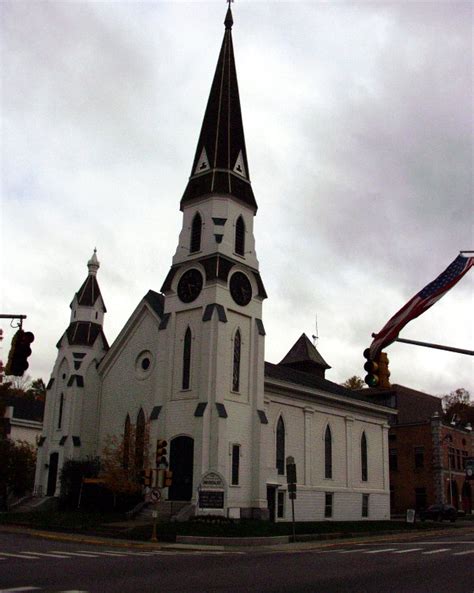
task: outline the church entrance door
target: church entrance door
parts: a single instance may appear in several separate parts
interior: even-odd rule
[[[169,500],[182,501],[188,501],[192,499],[193,476],[193,464],[194,442],[191,437],[181,436],[171,440],[170,447],[170,469],[173,473],[172,481],[172,485],[169,489],[168,496]]]
[[[56,489],[57,477],[58,467],[59,455],[57,452],[51,454],[49,460],[49,467],[48,476],[47,491],[46,496],[54,496]]]

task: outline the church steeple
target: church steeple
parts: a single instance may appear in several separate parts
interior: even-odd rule
[[[190,177],[181,201],[181,208],[193,199],[213,195],[230,195],[257,210],[257,206],[250,182],[237,79],[231,30],[233,21],[230,4],[225,19],[225,32],[197,146]]]

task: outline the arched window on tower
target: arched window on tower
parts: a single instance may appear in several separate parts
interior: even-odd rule
[[[61,392],[59,405],[58,420],[57,429],[60,429],[62,425],[62,421],[64,405],[64,394],[62,393]]]
[[[324,446],[325,448],[325,479],[332,479],[332,436],[330,427],[328,425],[325,432]]]
[[[185,334],[183,348],[183,358],[182,381],[182,389],[189,389],[190,387],[191,356],[191,352],[192,334],[190,328],[188,327]]]
[[[276,434],[276,467],[279,475],[284,475],[285,463],[285,428],[283,419],[280,415],[277,425]]]
[[[236,223],[235,234],[235,253],[243,256],[245,251],[245,224],[242,216],[239,216]]]
[[[130,461],[130,447],[131,425],[130,417],[127,413],[127,415],[124,426],[123,449],[123,462],[122,464],[124,469],[128,469]]]
[[[368,481],[368,460],[367,439],[364,431],[361,438],[361,477],[362,481]]]
[[[194,217],[192,223],[191,231],[190,248],[191,253],[199,251],[201,247],[202,221],[201,216],[198,211]]]
[[[234,337],[233,350],[233,374],[232,387],[233,391],[238,392],[240,387],[240,372],[241,350],[241,335],[240,330],[237,330]]]
[[[143,468],[144,460],[145,436],[145,416],[143,411],[140,407],[140,410],[137,416],[136,428],[135,443],[135,465],[137,469]]]

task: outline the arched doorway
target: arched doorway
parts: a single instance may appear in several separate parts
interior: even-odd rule
[[[50,454],[49,463],[48,480],[47,485],[47,489],[46,496],[54,496],[56,490],[57,476],[58,470],[59,454],[57,452]]]
[[[194,443],[193,438],[186,436],[180,436],[171,440],[170,447],[170,469],[173,473],[172,484],[169,489],[168,494],[169,500],[189,501],[192,497],[193,483],[193,465]]]

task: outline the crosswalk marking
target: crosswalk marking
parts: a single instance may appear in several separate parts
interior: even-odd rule
[[[461,556],[469,554],[474,554],[474,549],[472,550],[468,550],[460,552],[457,552],[452,555],[458,556]]]
[[[443,552],[450,551],[450,548],[442,548],[440,549],[432,550],[424,552],[421,554],[428,555],[435,554]]]
[[[25,554],[44,557],[64,559],[69,557],[59,553],[45,553],[33,551],[22,551],[21,554]]]
[[[413,552],[418,551],[423,549],[421,548],[410,548],[408,549],[398,550],[392,553],[397,554],[401,554]]]
[[[379,553],[388,552],[396,550],[396,548],[382,548],[384,549],[380,549],[365,551],[362,553],[369,554],[377,554]]]
[[[25,554],[17,553],[13,553],[3,552],[2,550],[1,555],[4,556],[15,558],[35,560],[38,560],[39,558],[35,556]],[[0,592],[1,593],[1,589]]]
[[[0,593],[11,593],[29,591],[35,590],[39,590],[41,588],[33,586],[32,586],[29,586],[25,587],[19,587],[7,589],[0,589]]]

